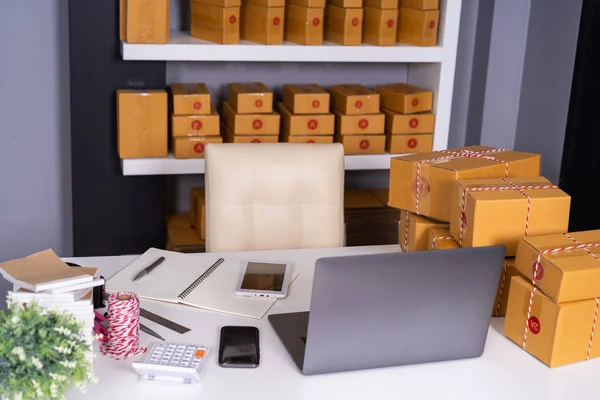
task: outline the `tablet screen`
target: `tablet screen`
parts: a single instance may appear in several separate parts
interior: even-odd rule
[[[241,285],[241,289],[248,290],[255,290],[281,292],[282,290],[286,266],[286,264],[255,262],[248,262],[243,280]]]

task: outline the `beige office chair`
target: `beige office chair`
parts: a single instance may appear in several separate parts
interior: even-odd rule
[[[303,144],[283,143],[237,144],[209,144],[205,151],[206,166],[205,178],[206,200],[206,252],[336,247],[344,245],[344,222],[343,207],[344,185],[344,158],[342,144]]]

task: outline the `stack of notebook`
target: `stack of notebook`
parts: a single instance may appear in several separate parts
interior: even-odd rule
[[[12,301],[20,303],[36,302],[43,307],[56,307],[71,314],[84,324],[84,336],[91,336],[94,323],[93,288],[104,284],[104,280],[99,277],[99,272],[96,268],[80,267],[71,267],[64,262],[51,250],[46,250],[20,259],[0,263],[0,273],[5,279],[13,284]]]

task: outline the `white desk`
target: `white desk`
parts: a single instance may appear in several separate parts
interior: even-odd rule
[[[100,383],[90,386],[85,396],[74,390],[68,392],[67,399],[93,399],[112,400],[134,398],[142,400],[163,399],[255,400],[276,399],[288,400],[419,399],[533,399],[597,398],[600,359],[593,360],[555,369],[548,368],[507,339],[502,334],[502,318],[492,321],[484,354],[481,358],[466,360],[312,376],[302,376],[266,319],[256,320],[205,311],[183,306],[142,300],[142,307],[189,327],[192,331],[181,335],[148,321],[143,321],[162,335],[168,341],[207,345],[214,349],[201,384],[193,386],[173,385],[140,382],[138,375],[131,366],[131,360],[117,361],[97,354],[95,370]],[[311,287],[315,260],[320,257],[329,256],[399,251],[398,246],[359,247],[244,253],[225,253],[217,255],[236,260],[254,258],[292,261],[301,274],[290,289],[288,298],[278,301],[270,313],[305,311],[309,309]],[[261,364],[257,369],[225,369],[217,365],[219,329],[225,325],[254,325],[260,328]],[[70,259],[83,265],[99,267],[107,279],[136,258],[131,256]],[[141,343],[146,344],[156,340],[141,332]]]

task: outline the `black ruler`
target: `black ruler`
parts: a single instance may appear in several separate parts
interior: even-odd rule
[[[163,326],[174,331],[178,333],[183,334],[191,330],[188,328],[155,314],[140,307],[140,316],[151,321]]]

